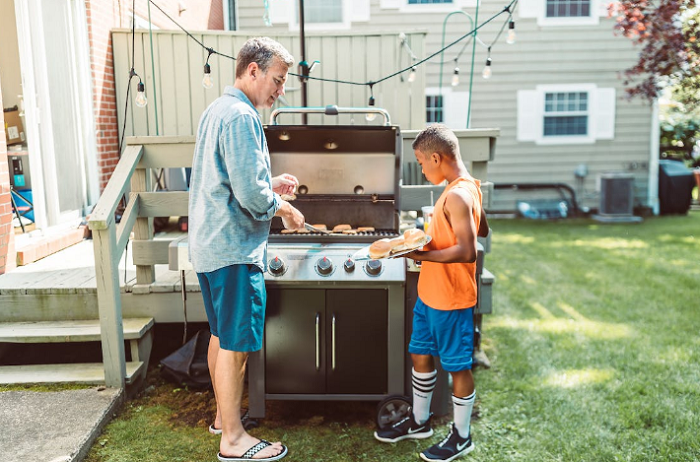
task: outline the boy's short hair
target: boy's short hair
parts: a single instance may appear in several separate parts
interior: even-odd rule
[[[250,63],[255,62],[264,74],[268,69],[272,65],[275,58],[279,59],[280,62],[285,64],[289,69],[294,63],[294,58],[280,43],[268,37],[257,37],[248,39],[239,51],[237,58],[236,71],[236,78],[243,76]]]
[[[442,124],[432,124],[420,132],[412,143],[412,148],[428,155],[434,152],[456,160],[459,154],[459,146],[457,137],[451,129]]]

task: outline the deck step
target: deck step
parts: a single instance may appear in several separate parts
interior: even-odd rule
[[[25,322],[12,322],[0,323],[0,342],[17,343],[63,343],[97,341],[101,341],[99,320],[72,320],[70,321],[47,321]],[[153,318],[123,318],[124,340],[130,340],[140,339],[154,324]]]
[[[104,365],[100,363],[74,363],[68,364],[30,365],[6,366],[0,366],[0,385],[17,384],[38,384],[61,383],[104,384]],[[126,363],[126,383],[129,384],[141,374],[144,363],[140,361]]]

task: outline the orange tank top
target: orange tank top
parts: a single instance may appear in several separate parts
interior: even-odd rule
[[[421,270],[418,285],[418,295],[425,304],[432,308],[440,310],[451,310],[469,308],[475,306],[477,301],[476,268],[476,263],[441,263],[424,261],[421,265]],[[472,212],[477,231],[479,229],[482,204],[482,196],[480,188],[480,181],[471,177],[461,177],[456,179],[446,187],[435,205],[434,213],[427,232],[432,238],[431,242],[425,246],[423,250],[435,250],[447,248],[457,244],[456,237],[444,211],[446,196],[452,188],[464,188],[472,197],[474,206]]]

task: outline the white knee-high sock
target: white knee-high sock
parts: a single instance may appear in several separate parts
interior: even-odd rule
[[[413,414],[415,419],[418,424],[422,424],[428,420],[430,413],[430,405],[437,378],[437,370],[431,372],[425,373],[418,372],[412,368],[413,400]]]
[[[455,427],[463,439],[470,435],[470,423],[472,411],[475,400],[475,391],[467,397],[462,398],[452,395],[454,418]]]

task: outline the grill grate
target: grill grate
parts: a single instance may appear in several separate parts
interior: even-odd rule
[[[317,243],[330,242],[361,243],[372,242],[380,238],[395,237],[399,234],[398,231],[389,229],[379,229],[372,232],[359,232],[356,234],[347,234],[337,233],[325,234],[312,232],[296,234],[282,234],[280,229],[271,229],[269,241],[277,243],[301,243],[306,242]]]

